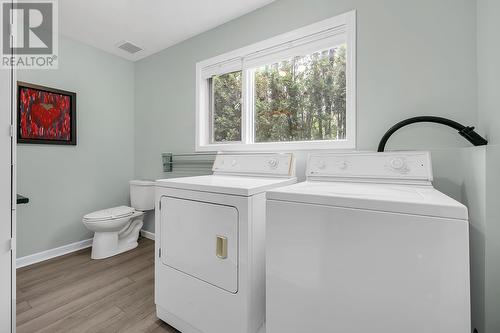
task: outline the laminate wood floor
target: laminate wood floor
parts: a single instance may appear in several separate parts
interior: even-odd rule
[[[178,333],[178,331],[158,319],[155,314],[154,295],[154,242],[141,237],[137,249],[106,259],[90,260],[90,248],[16,270],[17,272],[17,333],[46,332],[51,333],[62,332],[128,332],[132,333],[149,332],[158,332]]]

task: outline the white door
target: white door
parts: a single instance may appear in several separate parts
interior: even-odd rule
[[[0,72],[0,332],[9,332],[16,328],[12,328],[13,309],[12,294],[13,289],[12,284],[12,254],[11,247],[13,206],[12,199],[12,170],[13,144],[11,134],[11,124],[13,120],[12,105],[12,92],[11,71],[3,68]]]
[[[232,293],[237,293],[238,286],[238,212],[235,207],[191,200],[168,197],[162,197],[162,209],[161,213],[162,221],[161,237],[162,251],[162,263],[179,271]]]

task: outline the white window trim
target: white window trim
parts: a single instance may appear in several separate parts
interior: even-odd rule
[[[349,12],[312,24],[230,52],[196,63],[196,151],[202,152],[207,151],[247,151],[290,150],[337,149],[356,149],[356,143],[356,13],[354,10]],[[210,143],[210,111],[207,107],[207,90],[208,83],[204,74],[207,70],[215,72],[226,72],[227,67],[231,69],[240,66],[243,71],[243,86],[250,84],[250,80],[245,73],[244,65],[241,59],[245,56],[288,43],[329,30],[344,27],[347,46],[346,84],[347,93],[346,102],[346,140],[329,140],[257,143],[253,142],[254,122],[252,109],[245,113],[246,105],[253,105],[253,97],[249,96],[243,101],[242,110],[242,142],[232,143]]]

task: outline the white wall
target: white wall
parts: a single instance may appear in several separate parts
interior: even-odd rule
[[[18,205],[17,222],[18,229],[18,257],[24,256],[92,237],[91,233],[86,230],[81,221],[83,215],[92,211],[128,203],[128,181],[134,177],[134,65],[130,62],[67,38],[60,37],[59,70],[42,70],[18,71],[18,80],[76,92],[77,96],[77,146],[39,145],[19,144],[17,176],[18,180],[18,192],[30,198],[30,203],[26,205]]]

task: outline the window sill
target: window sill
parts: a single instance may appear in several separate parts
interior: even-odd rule
[[[197,152],[220,151],[245,151],[243,152],[252,151],[285,151],[308,150],[318,150],[322,149],[335,150],[351,150],[356,148],[355,142],[347,140],[334,140],[330,141],[319,141],[297,142],[281,142],[259,143],[246,144],[242,143],[229,143],[225,144],[221,143],[217,144],[209,144],[197,145],[196,150]]]

